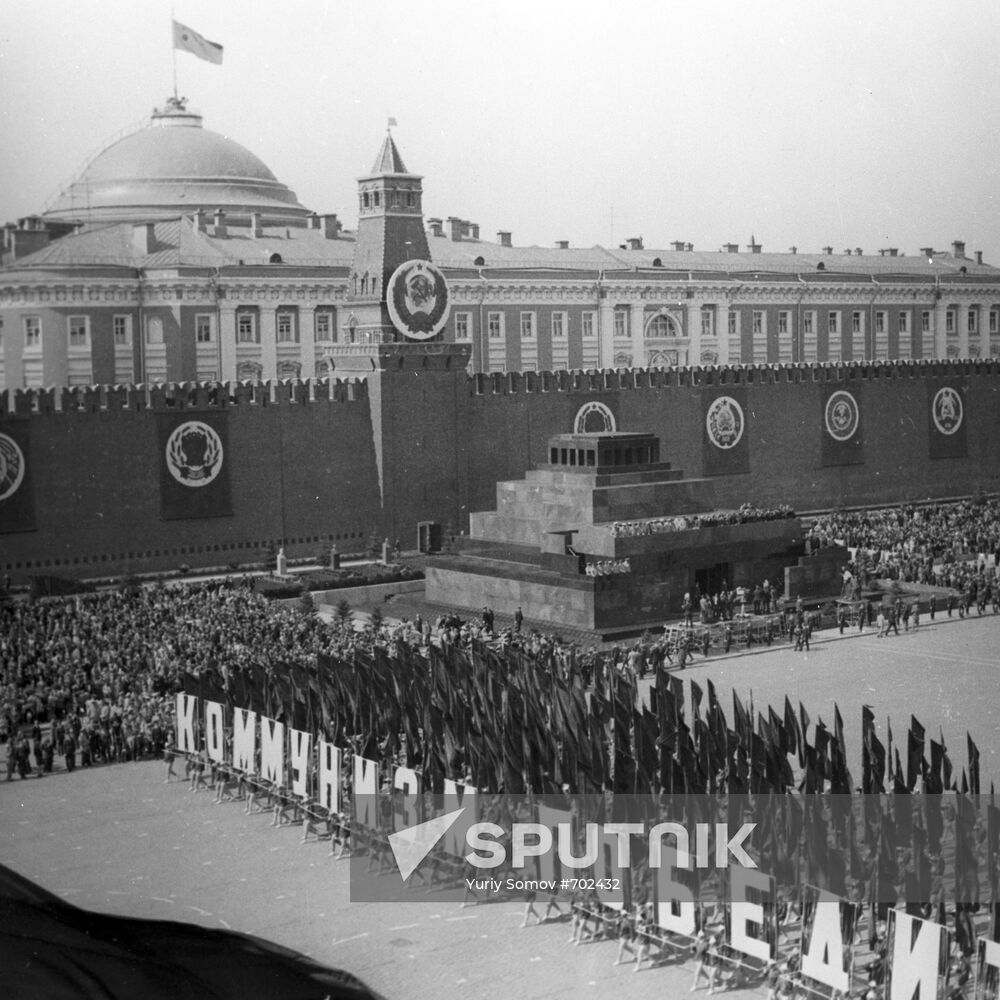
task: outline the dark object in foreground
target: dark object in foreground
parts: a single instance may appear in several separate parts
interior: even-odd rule
[[[253,1000],[257,998],[292,1000],[379,1000],[378,996],[348,972],[325,967],[289,949],[255,937],[183,923],[103,915],[75,907],[0,864],[0,954],[4,966],[5,997],[47,1000],[176,1000],[177,996],[214,1000]]]

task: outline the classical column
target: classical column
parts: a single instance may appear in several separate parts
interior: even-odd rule
[[[276,306],[266,305],[261,305],[259,314],[260,324],[261,351],[260,360],[262,367],[262,380],[267,381],[277,379]]]
[[[234,381],[236,377],[236,305],[220,304],[218,311],[218,327],[220,366],[220,381]]]
[[[933,327],[934,357],[942,359],[947,357],[946,315],[948,310],[948,303],[941,298],[937,302],[933,311]]]
[[[609,369],[614,367],[614,313],[613,304],[605,298],[601,300],[599,308],[599,344],[598,365],[599,369]]]
[[[715,331],[718,347],[718,364],[723,365],[730,364],[729,325],[729,302],[723,299],[716,302],[715,322],[716,326]]]
[[[696,299],[686,302],[686,318],[689,346],[687,364],[692,365],[701,365],[702,338],[701,317],[703,302]]]
[[[978,308],[978,320],[980,355],[981,358],[987,358],[991,357],[990,344],[989,319],[990,308],[988,304]]]
[[[315,378],[315,306],[311,305],[299,306],[298,313],[300,345],[301,379]]]
[[[645,310],[643,302],[630,304],[630,318],[629,322],[632,351],[632,367],[646,367],[647,362],[644,341],[644,318]]]

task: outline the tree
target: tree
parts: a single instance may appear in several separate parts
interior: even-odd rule
[[[337,624],[342,628],[349,628],[353,621],[353,617],[350,605],[346,598],[342,598],[336,605],[335,612]]]
[[[381,610],[378,606],[374,606],[370,614],[370,618],[372,629],[377,633],[381,628],[384,622],[384,616]]]
[[[310,591],[306,590],[300,596],[298,604],[300,610],[303,614],[310,615],[314,613],[316,609],[314,598]]]

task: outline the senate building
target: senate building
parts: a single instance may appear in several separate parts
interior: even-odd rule
[[[99,577],[124,573],[249,565],[282,546],[290,558],[363,550],[372,535],[425,549],[452,538],[457,555],[427,582],[445,604],[469,599],[511,611],[523,602],[555,620],[618,627],[637,608],[652,619],[698,581],[791,570],[806,575],[795,518],[732,531],[724,513],[748,504],[806,511],[1000,491],[1000,272],[956,240],[947,250],[801,248],[772,253],[754,240],[707,250],[682,241],[648,250],[638,236],[620,247],[519,247],[506,230],[487,241],[474,221],[423,217],[423,182],[388,134],[359,158],[357,219],[313,212],[250,151],[210,129],[182,100],[169,99],[143,127],[103,149],[49,206],[5,226],[0,274],[0,572],[19,584],[39,575]],[[639,530],[666,517],[689,527],[654,537]],[[628,568],[613,577],[593,574],[597,564]]]
[[[452,304],[442,338],[470,345],[470,372],[531,372],[722,365],[1000,357],[1000,272],[956,240],[946,249],[791,248],[777,253],[755,241],[703,249],[681,239],[664,248],[646,248],[637,236],[619,247],[516,246],[510,231],[485,240],[478,224],[457,217],[423,219],[421,176],[409,171],[391,136],[359,183],[357,223],[309,210],[250,150],[204,127],[202,117],[172,97],[140,128],[106,147],[45,210],[6,224],[0,273],[0,387],[301,379],[332,375],[331,347],[365,341],[370,334],[356,304],[378,295],[384,275],[374,246],[357,258],[358,236],[369,219],[391,217],[400,245],[389,252],[432,259],[448,278]]]

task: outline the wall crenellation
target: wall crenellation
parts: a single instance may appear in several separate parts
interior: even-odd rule
[[[528,393],[614,391],[650,388],[769,384],[818,382],[881,381],[926,378],[955,378],[973,376],[996,377],[1000,372],[1000,359],[929,359],[916,361],[797,363],[718,365],[643,369],[638,368],[477,373],[468,376],[469,395],[476,396]]]
[[[202,409],[230,407],[301,405],[313,403],[346,403],[364,401],[367,397],[367,386],[363,378],[279,380],[265,382],[249,382],[182,383],[43,387],[0,391],[0,417],[119,411]]]

